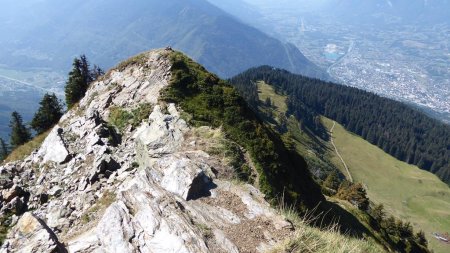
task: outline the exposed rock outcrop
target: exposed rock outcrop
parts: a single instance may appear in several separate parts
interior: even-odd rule
[[[2,189],[1,216],[15,213],[9,221],[11,227],[6,240],[1,248],[1,252],[233,252],[260,252],[292,233],[290,226],[272,209],[258,190],[249,185],[233,183],[221,176],[232,170],[218,155],[209,155],[199,143],[208,143],[208,137],[199,136],[195,142],[185,136],[192,136],[195,130],[182,119],[176,104],[159,104],[158,99],[161,90],[169,84],[171,76],[171,64],[168,51],[155,50],[136,57],[110,71],[102,79],[92,83],[87,93],[78,106],[67,113],[50,133],[38,151],[23,160],[0,166]],[[111,109],[116,108],[131,111],[144,103],[152,104],[153,109],[150,115],[140,123],[136,129],[130,125],[121,132],[111,125]],[[5,207],[14,201],[21,202],[27,213],[13,212]],[[202,127],[202,131],[221,131]]]
[[[63,132],[63,129],[55,126],[43,143],[40,148],[38,154],[39,157],[42,157],[42,162],[45,163],[50,161],[57,163],[63,163],[67,161],[70,157],[70,155],[61,136]]]
[[[43,221],[27,211],[19,220],[16,225],[10,233],[14,235],[14,239],[6,242],[2,247],[1,252],[16,252],[20,253],[39,252],[45,253],[62,252],[67,252],[63,245],[58,240],[58,239],[54,233]]]

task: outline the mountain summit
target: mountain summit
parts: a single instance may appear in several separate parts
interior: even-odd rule
[[[267,203],[264,197],[275,196],[285,190],[286,198],[309,206],[324,199],[308,172],[305,163],[298,159],[294,171],[280,152],[276,139],[263,126],[253,119],[233,89],[195,63],[188,61],[182,54],[168,50],[155,50],[134,57],[122,63],[99,80],[92,83],[85,97],[64,116],[48,135],[38,150],[22,160],[9,163],[0,167],[2,179],[1,217],[9,233],[1,248],[1,252],[149,252],[252,252],[266,250],[294,233],[292,224],[288,222]],[[226,123],[214,122],[211,126],[196,126],[200,119],[211,120],[209,113],[217,113],[221,100],[187,102],[186,97],[197,99],[199,87],[225,93],[223,98],[232,111],[226,111],[224,117],[228,120],[241,116],[243,127],[256,127],[258,133],[237,139]],[[196,67],[201,76],[194,80],[183,72],[186,64]],[[192,113],[204,103],[211,103],[209,111],[199,116]],[[291,178],[299,184],[281,187],[274,180]],[[249,184],[235,182],[238,177],[253,181],[264,193]],[[187,88],[186,92],[181,94],[175,92],[180,88]],[[190,87],[181,87],[188,82]],[[237,125],[234,131],[242,129]],[[282,165],[283,171],[276,169]],[[253,142],[244,139],[251,137]]]
[[[0,36],[0,137],[7,139],[9,131],[8,124],[10,115],[14,110],[19,111],[26,122],[31,119],[40,99],[45,92],[62,92],[64,77],[69,70],[72,59],[82,53],[86,54],[91,61],[106,69],[120,61],[150,48],[161,48],[169,45],[184,52],[211,71],[222,77],[230,77],[255,66],[266,64],[309,76],[325,79],[329,76],[311,62],[293,45],[284,43],[240,22],[234,17],[204,0],[137,0],[126,2],[119,0],[98,0],[94,1],[74,0],[61,1],[53,0],[44,1],[3,1],[0,10],[0,33],[8,36]],[[26,104],[17,101],[27,100]],[[19,76],[16,72],[10,70],[20,71]]]

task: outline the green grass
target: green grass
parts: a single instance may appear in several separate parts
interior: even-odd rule
[[[130,66],[135,65],[141,66],[145,64],[147,60],[146,54],[144,52],[143,54],[139,54],[132,57],[122,62],[117,66],[113,69],[120,72],[125,70],[126,68]]]
[[[87,212],[82,215],[81,218],[83,224],[86,224],[96,219],[97,218],[101,217],[101,215],[112,203],[116,201],[116,196],[113,192],[105,191],[102,196],[92,207],[87,210]]]
[[[153,106],[148,103],[141,103],[137,108],[130,111],[124,109],[119,107],[114,107],[110,109],[109,123],[114,126],[118,128],[120,132],[123,132],[128,125],[132,125],[135,129],[143,120],[147,119],[153,110]]]
[[[387,154],[382,150],[359,137],[346,131],[341,125],[336,124],[333,135],[336,146],[347,164],[354,180],[362,183],[367,186],[367,192],[370,199],[376,203],[383,203],[387,211],[402,220],[409,221],[413,224],[416,231],[420,229],[424,230],[428,239],[431,248],[436,252],[450,252],[450,245],[443,244],[434,239],[430,234],[433,232],[450,232],[450,188],[433,174],[398,160]],[[340,161],[336,156],[332,159],[345,175]],[[331,120],[324,118],[323,122],[329,130],[333,123]]]
[[[286,113],[287,109],[287,105],[286,101],[287,97],[282,95],[277,94],[271,85],[268,84],[263,81],[259,81],[257,82],[258,90],[258,94],[260,101],[264,103],[268,97],[270,99],[277,112]]]

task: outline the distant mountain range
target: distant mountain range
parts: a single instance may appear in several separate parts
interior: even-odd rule
[[[403,22],[419,24],[433,24],[446,22],[450,22],[450,17],[449,13],[450,9],[450,0],[444,0],[367,0],[361,1],[355,0],[329,0],[324,2],[324,10],[327,10],[331,14],[341,17],[343,20],[352,21],[357,18],[359,22],[364,21],[368,21],[372,22],[377,20],[385,22]]]
[[[450,15],[448,15],[450,8],[450,0],[313,0],[280,0],[276,1],[268,0],[232,0],[241,2],[241,5],[249,5],[267,9],[287,9],[297,11],[300,13],[311,12],[318,14],[326,14],[339,20],[351,22],[356,21],[355,25],[362,22],[370,22],[379,21],[380,24],[386,21],[393,22],[399,22],[421,24],[434,24],[446,22],[450,22]],[[220,0],[208,0],[215,3],[219,6],[221,5]],[[243,11],[235,11],[234,14],[238,15]],[[230,10],[237,9],[230,7]],[[237,7],[237,4],[232,5]]]
[[[9,35],[0,37],[0,63],[12,68],[49,68],[67,71],[74,56],[84,53],[93,61],[108,69],[120,60],[150,48],[164,47],[170,45],[185,52],[214,72],[223,77],[229,77],[253,66],[268,64],[311,76],[325,78],[326,74],[305,58],[299,50],[292,45],[282,43],[249,26],[244,24],[225,12],[204,0],[170,0],[166,1],[150,0],[138,0],[125,3],[117,0],[84,1],[80,0],[60,1],[53,0],[43,1],[29,0],[19,4],[8,1],[0,12],[0,33]]]
[[[98,0],[94,1],[72,0],[65,1],[49,0],[32,0],[18,1],[4,0],[0,12],[0,34],[5,35],[0,37],[0,69],[10,69],[22,71],[42,71],[59,72],[61,76],[65,76],[71,68],[73,58],[81,54],[86,54],[90,61],[108,69],[121,60],[148,49],[170,46],[183,51],[202,64],[209,70],[223,77],[229,77],[254,66],[268,64],[306,75],[326,79],[328,75],[311,62],[293,45],[281,42],[246,24],[205,0],[138,0],[127,2],[116,0]],[[7,126],[8,118],[12,110],[17,110],[23,114],[25,120],[29,120],[36,108],[39,100],[43,93],[41,89],[0,78],[0,97],[6,96],[0,102],[0,136],[7,138]],[[55,90],[61,90],[64,82],[60,81],[46,87]],[[27,104],[15,103],[26,97]]]

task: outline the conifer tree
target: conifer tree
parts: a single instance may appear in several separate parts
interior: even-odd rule
[[[1,137],[0,139],[0,161],[2,161],[7,158],[9,151],[8,153],[8,148],[6,143],[5,142]]]
[[[45,94],[40,103],[40,107],[34,116],[31,123],[31,126],[39,135],[49,129],[59,121],[63,114],[63,107],[58,99],[55,94],[50,95],[49,93]]]
[[[73,67],[69,75],[68,81],[66,82],[65,93],[66,99],[66,103],[69,109],[76,103],[83,98],[88,88],[89,84],[99,76],[105,73],[98,66],[94,66],[94,69],[90,70],[90,65],[85,55],[81,55],[80,58],[75,58],[73,62]]]
[[[336,195],[337,197],[341,199],[346,200],[357,206],[360,210],[367,211],[370,203],[365,190],[362,184],[361,183],[357,183],[353,184],[354,183],[344,181],[340,186]]]
[[[80,59],[76,58],[73,63],[73,68],[69,75],[68,81],[66,82],[65,91],[65,96],[66,102],[68,109],[69,109],[83,97],[86,91],[86,85],[83,77],[81,63]]]
[[[379,204],[377,205],[376,205],[372,208],[371,213],[372,216],[380,225],[382,222],[385,218],[386,214],[384,210],[384,206],[383,204]]]
[[[22,117],[18,112],[14,111],[11,116],[11,118],[9,126],[11,128],[10,141],[11,146],[14,148],[23,144],[27,142],[31,139],[31,134],[29,130],[27,129],[23,123]]]
[[[416,235],[416,241],[421,245],[426,247],[428,246],[428,242],[425,236],[425,234],[421,229]]]
[[[91,71],[91,76],[92,80],[96,80],[99,77],[105,74],[105,73],[99,66],[95,65],[94,65],[93,69]]]

